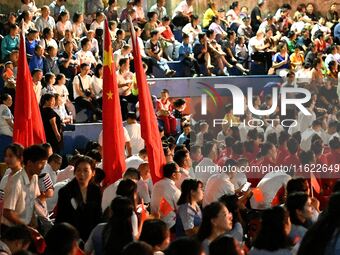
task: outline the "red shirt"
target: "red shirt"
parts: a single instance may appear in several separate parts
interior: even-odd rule
[[[164,30],[161,34],[164,38],[169,40],[173,38],[174,36],[172,32],[170,27],[167,27],[166,30]]]
[[[285,147],[281,145],[280,147],[279,145],[277,157],[277,162],[278,164],[282,164],[284,163],[284,159],[288,156],[289,156],[289,152],[287,148],[288,147]]]
[[[325,155],[325,156],[327,159],[328,164],[340,164],[340,154],[336,153],[337,152],[330,150],[332,151],[326,154]]]

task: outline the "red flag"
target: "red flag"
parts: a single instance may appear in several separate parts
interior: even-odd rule
[[[163,216],[164,217],[165,217],[171,212],[174,210],[167,200],[163,197],[160,203],[159,211]]]
[[[122,175],[126,168],[125,161],[125,142],[121,112],[118,88],[115,67],[113,59],[113,53],[107,19],[105,20],[104,43],[103,73],[103,110],[102,114],[103,118],[103,160],[103,169],[105,170],[106,176],[104,182],[104,186],[109,185],[122,177]]]
[[[26,55],[25,44],[25,40],[23,34],[20,34],[20,43],[18,65],[16,85],[16,93],[15,102],[14,119],[13,138],[13,142],[21,144],[25,147],[27,147],[34,144],[45,143],[46,141],[44,129],[40,111],[33,87],[33,83],[30,71],[28,65]]]
[[[151,176],[154,183],[161,179],[163,176],[161,170],[166,161],[164,154],[160,135],[158,131],[158,124],[152,103],[151,96],[146,77],[142,64],[142,60],[137,36],[136,35],[130,17],[129,17],[131,29],[131,37],[133,49],[134,64],[138,89],[139,106],[141,130],[141,135],[145,142],[150,168]]]
[[[321,189],[319,184],[314,174],[311,172],[311,183],[312,189],[314,189],[316,193],[320,193],[320,191]]]

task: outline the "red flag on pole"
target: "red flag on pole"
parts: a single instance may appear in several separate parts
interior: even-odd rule
[[[109,185],[122,177],[122,175],[126,168],[125,161],[125,142],[121,112],[116,73],[113,57],[113,52],[107,19],[105,20],[104,43],[103,73],[103,110],[102,114],[103,128],[103,168],[106,174],[104,185]]]
[[[34,91],[33,87],[33,83],[26,56],[25,44],[25,40],[23,35],[21,32],[20,37],[20,43],[18,65],[16,87],[16,93],[14,115],[13,142],[21,144],[25,147],[27,147],[34,144],[45,143],[46,141],[45,133],[39,107]]]
[[[134,28],[132,24],[131,18],[129,17],[131,33],[131,37],[133,48],[134,65],[135,69],[137,84],[138,88],[139,108],[140,115],[141,133],[143,139],[144,139],[150,166],[151,176],[154,183],[161,179],[163,176],[161,170],[166,161],[164,154],[160,135],[158,131],[158,123],[155,115],[150,92],[143,67],[141,55],[137,37],[135,33]]]

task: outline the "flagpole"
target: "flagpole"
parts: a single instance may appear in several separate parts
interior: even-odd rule
[[[311,188],[310,186],[311,190],[311,197],[314,198],[314,194],[312,182],[312,171],[310,174],[310,180],[311,186],[310,184]]]

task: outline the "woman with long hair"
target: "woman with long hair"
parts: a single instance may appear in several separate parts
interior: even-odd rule
[[[99,224],[94,228],[88,240],[85,245],[85,253],[89,254],[104,255],[112,255],[110,254],[120,255],[123,249],[126,245],[134,240],[132,229],[131,218],[134,211],[134,206],[130,199],[126,197],[119,196],[115,197],[110,206],[111,216],[108,222]]]
[[[241,248],[238,241],[232,237],[228,235],[222,235],[216,239],[210,244],[209,249],[210,255],[244,255],[244,253]]]
[[[177,203],[178,207],[177,214],[178,215],[176,225],[176,236],[182,236],[184,235],[191,236],[197,233],[202,220],[202,215],[200,207],[198,203],[203,200],[203,184],[201,181],[193,179],[187,179],[182,182],[181,188],[181,195]]]
[[[291,229],[291,225],[289,215],[287,211],[282,207],[278,206],[265,210],[262,215],[262,221],[261,228],[254,242],[253,247],[250,251],[248,255],[264,255],[262,254],[271,255],[277,254],[284,255],[291,255],[289,248],[291,244],[288,236]]]
[[[222,203],[218,202],[213,202],[205,207],[203,210],[202,222],[197,234],[198,240],[202,242],[202,245],[206,255],[209,255],[209,244],[219,236],[225,233],[230,231],[232,228],[232,217],[228,210]]]
[[[67,30],[72,31],[72,24],[70,20],[69,21],[70,17],[68,11],[63,11],[59,14],[58,19],[56,24],[57,36],[58,40],[61,40],[65,35],[65,31]]]

